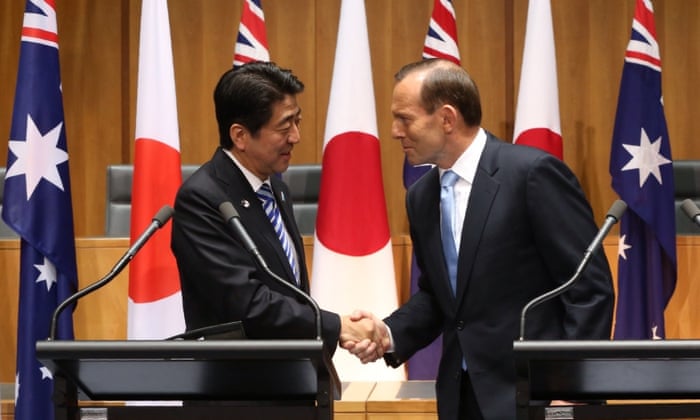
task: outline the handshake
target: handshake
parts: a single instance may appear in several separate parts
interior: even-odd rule
[[[373,314],[369,312],[361,310],[356,310],[350,315],[341,316],[340,346],[348,351],[358,357],[363,364],[375,361],[383,357],[384,353],[390,349],[391,341],[388,328],[384,322]]]

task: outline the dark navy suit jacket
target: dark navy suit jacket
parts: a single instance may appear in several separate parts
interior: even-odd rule
[[[316,334],[314,312],[309,305],[263,270],[220,215],[218,208],[223,201],[230,201],[239,213],[240,219],[272,271],[279,276],[295,284],[291,267],[276,235],[255,193],[241,171],[221,149],[217,149],[213,157],[185,181],[177,195],[173,220],[171,246],[177,261],[181,284],[184,313],[188,330],[233,321],[242,321],[247,338],[314,338]],[[301,289],[308,293],[309,285],[302,240],[294,219],[289,191],[286,185],[276,177],[271,177],[271,183],[282,218],[291,237],[298,256]],[[326,347],[332,355],[336,348],[340,330],[340,317],[336,314],[322,310],[323,339]]]
[[[406,203],[415,255],[422,275],[419,279],[419,291],[404,305],[386,319],[394,337],[395,351],[386,355],[386,362],[396,367],[443,332],[443,350],[436,386],[439,416],[446,419],[457,418],[460,397],[459,386],[463,357],[484,419],[515,419],[515,373],[512,347],[519,334],[520,311],[528,301],[566,282],[573,274],[597,231],[591,209],[574,174],[558,159],[537,149],[505,143],[487,132],[488,139],[476,172],[466,212],[459,255],[456,298],[450,288],[440,240],[439,181],[438,169],[434,168],[413,184],[407,193]],[[535,308],[528,317],[525,336],[530,339],[609,339],[614,299],[610,270],[604,253],[599,249],[576,285],[560,297]]]

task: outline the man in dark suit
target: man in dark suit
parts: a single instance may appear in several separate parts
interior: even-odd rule
[[[400,141],[410,164],[436,164],[408,190],[406,203],[412,241],[420,270],[419,289],[408,302],[384,320],[387,334],[383,350],[388,364],[398,366],[443,332],[443,349],[436,386],[439,417],[445,419],[515,419],[515,373],[512,343],[519,335],[520,311],[528,301],[562,284],[571,277],[597,231],[591,209],[574,174],[562,161],[537,149],[505,143],[481,128],[481,107],[477,88],[466,71],[451,62],[443,60],[426,60],[405,66],[397,73],[392,102],[392,136]],[[609,339],[613,307],[613,291],[610,271],[603,251],[598,251],[574,287],[560,297],[536,307],[527,318],[526,339]],[[454,231],[443,238],[441,224],[447,218],[441,210],[441,177],[448,172],[455,172],[453,218],[447,224]],[[365,362],[376,360],[382,353],[372,354],[377,346],[366,341],[345,345]],[[451,285],[447,255],[448,244],[457,250],[455,285]],[[370,314],[358,311],[356,318],[364,316],[382,324]]]
[[[224,72],[215,89],[214,96],[220,143],[212,158],[186,180],[177,193],[173,221],[171,247],[178,263],[187,331],[233,321],[241,321],[247,338],[311,338],[316,336],[315,315],[310,305],[264,270],[236,236],[219,211],[220,204],[227,201],[233,205],[271,271],[302,291],[308,292],[309,284],[302,240],[294,219],[288,187],[273,174],[287,170],[293,149],[300,140],[301,111],[295,96],[303,90],[303,85],[290,71],[269,63],[257,62]],[[364,320],[361,324],[327,311],[321,311],[323,345],[333,354],[339,340],[374,337],[374,323]]]

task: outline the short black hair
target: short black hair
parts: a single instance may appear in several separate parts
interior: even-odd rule
[[[273,104],[283,99],[287,95],[295,95],[303,91],[304,85],[290,70],[281,68],[274,63],[257,61],[245,64],[226,71],[221,77],[214,91],[215,112],[219,130],[220,146],[230,149],[233,145],[229,132],[231,126],[235,123],[243,125],[254,135],[267,123],[272,116]]]

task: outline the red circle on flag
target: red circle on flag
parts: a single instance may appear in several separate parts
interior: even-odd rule
[[[563,147],[561,135],[547,128],[539,127],[525,130],[519,134],[515,142],[516,144],[529,146],[538,148],[548,152],[562,160],[563,158]]]
[[[345,132],[331,139],[327,144],[324,151],[316,230],[317,239],[327,248],[337,253],[354,256],[362,256],[374,253],[386,245],[390,237],[381,168],[379,141],[375,136],[359,132]]]
[[[181,183],[181,163],[179,151],[160,141],[147,138],[137,138],[135,144],[135,157],[133,179],[131,209],[131,243],[133,243],[152,222],[153,215],[165,204],[173,205],[177,191]],[[129,297],[136,303],[146,303],[156,301],[172,295],[180,290],[179,276],[176,261],[170,248],[171,224],[167,224],[158,230],[132,259],[129,270]]]

